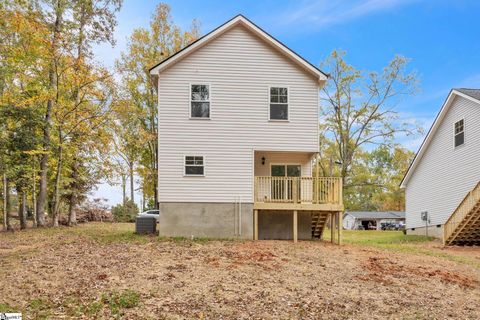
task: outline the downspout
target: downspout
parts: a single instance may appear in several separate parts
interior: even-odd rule
[[[239,196],[239,236],[243,235],[242,234],[242,198],[243,197]]]
[[[237,222],[237,196],[235,196],[234,199],[234,236],[236,237],[238,235],[237,230],[237,224],[236,226]]]

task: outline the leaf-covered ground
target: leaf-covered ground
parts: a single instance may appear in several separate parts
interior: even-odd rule
[[[219,241],[171,239],[134,235],[132,224],[89,223],[75,228],[49,229],[10,233],[0,233],[0,311],[21,311],[26,319],[49,318],[69,318],[182,319],[186,318],[231,319],[349,319],[476,319],[480,318],[480,248],[442,248],[439,242],[430,241],[422,242],[420,238],[407,238],[399,233],[370,234],[346,233],[346,244],[340,247],[317,241],[304,241],[297,244],[287,241]],[[366,241],[373,236],[377,241]]]

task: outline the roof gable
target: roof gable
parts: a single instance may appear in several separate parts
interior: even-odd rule
[[[445,116],[452,105],[455,97],[459,96],[471,101],[475,102],[480,104],[480,89],[468,89],[463,88],[459,89],[452,89],[449,94],[436,117],[433,123],[426,136],[413,160],[408,169],[399,187],[405,188],[407,185],[409,179],[410,179],[421,160],[435,134],[443,121]]]
[[[242,15],[237,15],[237,16],[228,21],[204,36],[198,39],[186,47],[156,65],[150,69],[150,74],[157,77],[159,73],[168,68],[200,48],[206,45],[223,34],[227,31],[236,26],[241,25],[254,34],[297,64],[301,69],[317,78],[319,82],[323,82],[327,80],[327,75],[276,39]]]

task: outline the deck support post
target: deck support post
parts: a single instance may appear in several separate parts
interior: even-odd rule
[[[258,240],[258,210],[254,210],[254,240]]]
[[[294,210],[293,213],[293,239],[294,243],[297,243],[298,239],[298,217],[297,210]]]
[[[331,238],[331,242],[332,244],[335,243],[335,215],[334,213],[330,213],[330,224]]]
[[[339,212],[337,213],[338,215],[338,245],[341,245],[342,243],[342,238],[343,220],[343,212]]]

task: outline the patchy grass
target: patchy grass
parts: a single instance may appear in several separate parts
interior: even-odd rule
[[[135,233],[135,223],[124,223],[97,222],[81,224],[75,227],[70,227],[62,226],[55,228],[27,229],[27,230],[11,232],[0,232],[0,240],[9,238],[13,236],[18,240],[30,240],[33,238],[53,238],[58,239],[51,244],[57,247],[83,240],[93,241],[100,244],[105,245],[119,243],[144,244],[154,242],[172,242],[180,244],[189,244],[193,243],[200,244],[206,244],[212,241],[232,242],[238,240],[230,239],[219,239],[200,237],[196,237],[192,239],[187,237],[160,237],[157,235],[140,235]]]
[[[443,248],[438,241],[418,236],[405,236],[400,232],[344,231],[344,247],[318,241],[257,241],[175,238],[135,235],[133,224],[89,223],[74,228],[42,229],[0,234],[0,311],[22,311],[25,319],[164,319],[190,319],[194,318],[227,319],[273,318],[292,319],[372,319],[397,318],[401,319],[432,318],[478,319],[480,315],[480,248]]]
[[[82,301],[77,297],[73,296],[71,297],[67,297],[61,306],[65,311],[68,316],[74,318],[78,318],[83,316],[87,316],[87,318],[95,318],[103,311],[104,307],[103,303],[97,299],[90,301]]]
[[[46,319],[50,318],[52,310],[52,302],[46,299],[42,298],[39,298],[31,300],[27,308],[27,311],[35,316],[35,319]]]
[[[40,230],[40,232],[47,236],[55,236],[65,234],[67,231],[69,235],[69,239],[65,239],[59,244],[64,244],[75,241],[75,239],[82,238],[87,238],[100,244],[128,243],[137,244],[144,244],[152,242],[157,242],[170,241],[181,244],[195,243],[202,244],[212,241],[216,241],[219,239],[207,238],[200,238],[196,237],[192,239],[185,237],[160,237],[157,235],[140,235],[135,233],[135,223],[107,223],[96,223],[82,224],[74,228],[68,227],[61,227],[57,229],[48,228]],[[222,239],[222,241],[233,241],[231,240],[226,240]]]
[[[108,293],[102,295],[102,302],[107,305],[108,305],[113,315],[121,315],[123,310],[132,308],[136,307],[139,303],[140,298],[140,294],[132,289],[127,289],[121,292],[116,291],[112,291]]]
[[[387,231],[365,230],[343,230],[343,238],[345,243],[377,246],[390,245],[394,244],[397,245],[423,242],[432,241],[436,238],[414,235],[404,235],[402,231]]]
[[[121,223],[123,224],[112,223],[110,227],[107,228],[100,226],[96,229],[96,223],[93,228],[81,228],[75,229],[79,231],[81,236],[87,237],[91,240],[98,242],[102,244],[125,243],[144,244],[149,242],[153,240],[158,240],[158,236],[152,235],[141,235],[134,233],[135,225],[132,223]]]
[[[0,302],[0,313],[11,312],[18,312],[18,309],[8,304]]]
[[[356,245],[367,246],[409,254],[424,255],[435,257],[469,265],[474,267],[480,270],[480,260],[452,253],[447,249],[441,247],[437,239],[430,237],[415,235],[406,235],[399,231],[356,230],[343,230],[343,243]]]

